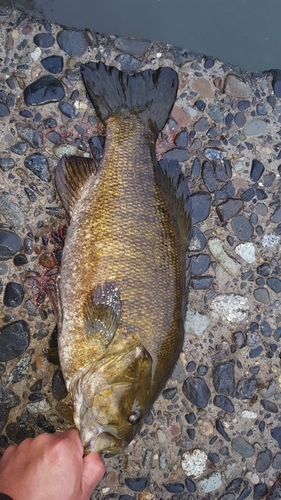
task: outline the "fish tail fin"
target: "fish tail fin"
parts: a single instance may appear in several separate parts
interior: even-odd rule
[[[123,72],[112,66],[108,66],[100,62],[91,62],[81,66],[81,72],[87,92],[93,104],[99,118],[104,122],[109,118],[115,116],[124,116],[133,115],[138,116],[142,122],[153,130],[157,129],[157,133],[163,128],[168,118],[175,100],[178,86],[178,77],[176,71],[169,67],[163,67],[156,70],[152,70],[148,69],[138,73],[130,74]]]

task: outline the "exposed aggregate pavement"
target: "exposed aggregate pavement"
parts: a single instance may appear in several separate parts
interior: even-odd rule
[[[88,30],[80,31],[29,18],[17,11],[0,9],[0,48],[0,294],[1,306],[0,329],[0,449],[41,433],[67,429],[72,426],[71,404],[57,363],[55,316],[44,287],[53,283],[58,272],[67,220],[54,186],[54,170],[62,154],[93,155],[98,161],[102,155],[105,134],[86,95],[80,74],[80,64],[93,60],[99,60],[129,72],[168,65],[178,71],[180,84],[176,104],[157,144],[158,159],[179,162],[189,181],[193,207],[190,253],[191,276],[184,347],[171,378],[149,414],[141,432],[122,455],[105,458],[106,475],[91,498],[130,500],[174,499],[181,500],[235,500],[267,498],[271,500],[281,498],[281,484],[278,479],[281,466],[280,363],[281,309],[280,246],[281,224],[281,69],[258,74],[242,73],[239,69],[216,59],[159,43],[101,35]]]

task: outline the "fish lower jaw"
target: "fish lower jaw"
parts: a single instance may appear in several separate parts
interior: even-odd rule
[[[114,454],[123,451],[124,447],[121,439],[120,439],[112,433],[105,427],[99,427],[101,428],[93,429],[87,431],[83,430],[79,432],[81,433],[81,438],[84,448],[88,452],[93,451],[101,453],[107,453]]]

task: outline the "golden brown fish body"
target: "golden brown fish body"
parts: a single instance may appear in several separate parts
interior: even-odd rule
[[[60,292],[62,314],[59,341],[60,360],[66,382],[74,401],[75,422],[80,431],[84,446],[90,450],[114,452],[123,449],[133,438],[172,370],[182,346],[185,293],[185,258],[189,220],[185,215],[178,215],[176,208],[171,208],[175,194],[165,199],[172,183],[157,165],[155,158],[155,125],[150,127],[136,114],[124,111],[119,117],[116,113],[106,119],[106,146],[101,164],[97,170],[89,163],[92,171],[71,202],[71,218],[65,242],[61,269]],[[61,170],[70,183],[81,167],[82,158],[70,158],[62,163]],[[177,201],[183,212],[184,195]],[[58,188],[63,199],[62,189],[57,182]]]

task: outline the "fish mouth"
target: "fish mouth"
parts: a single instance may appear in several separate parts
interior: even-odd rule
[[[106,453],[115,454],[120,452],[125,448],[122,444],[122,440],[118,438],[109,432],[103,431],[97,437],[95,441],[94,450],[95,451],[101,453]]]

